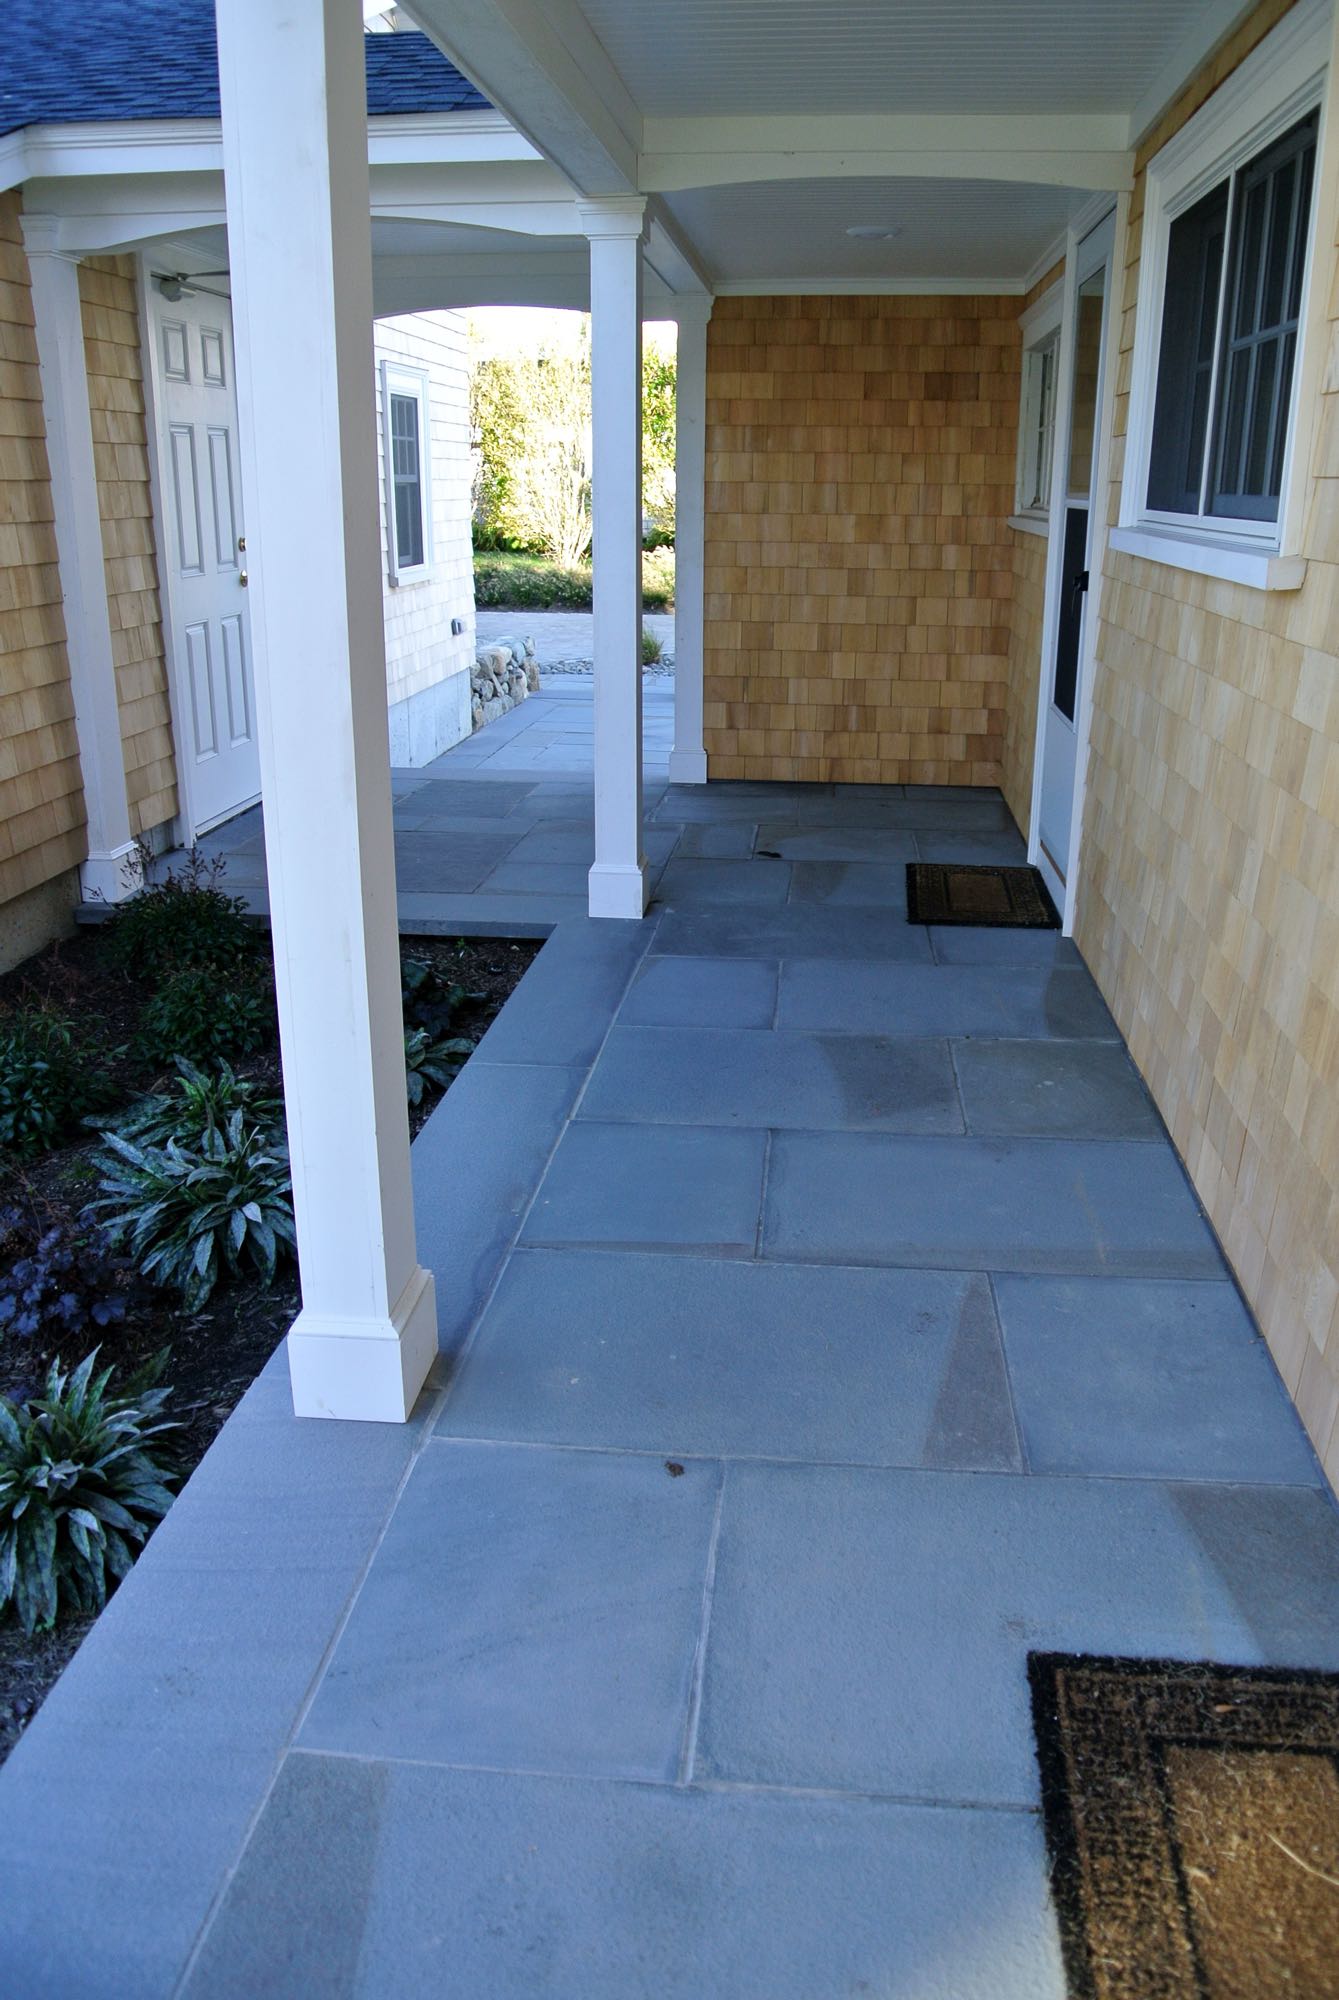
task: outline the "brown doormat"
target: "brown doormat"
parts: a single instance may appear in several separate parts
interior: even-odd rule
[[[1028,1665],[1052,1881],[1071,2000],[1332,2000],[1339,1992],[1339,1674],[1034,1653]]]
[[[923,924],[1035,928],[1058,928],[1060,921],[1041,874],[1030,866],[992,866],[927,863],[907,863],[908,922]]]

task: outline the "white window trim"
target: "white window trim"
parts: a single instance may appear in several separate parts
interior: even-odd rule
[[[1022,531],[1046,535],[1050,509],[1031,507],[1025,500],[1031,429],[1028,411],[1028,358],[1049,345],[1055,346],[1057,376],[1059,365],[1059,346],[1063,307],[1064,279],[1059,279],[1020,316],[1019,324],[1022,336],[1022,361],[1015,487],[1015,512],[1009,518],[1009,526]],[[1053,395],[1052,420],[1054,424],[1055,401]]]
[[[433,556],[431,475],[430,386],[428,372],[385,357],[380,362],[381,414],[387,573],[391,587],[402,587],[428,580],[432,576]],[[390,395],[412,396],[418,404],[419,420],[420,474],[424,561],[413,565],[401,565],[398,552],[394,496],[393,456],[390,419]]]
[[[1317,245],[1330,243],[1321,191],[1327,141],[1325,99],[1332,30],[1332,0],[1302,0],[1147,165],[1130,404],[1119,522],[1110,532],[1111,548],[1193,572],[1264,589],[1297,589],[1306,571],[1300,553],[1306,465],[1309,428],[1298,420],[1316,396],[1315,357],[1324,338],[1322,286],[1314,284]],[[1219,517],[1204,521],[1151,509],[1146,506],[1170,225],[1177,216],[1317,106],[1321,109],[1310,238],[1306,263],[1278,519],[1272,523]]]

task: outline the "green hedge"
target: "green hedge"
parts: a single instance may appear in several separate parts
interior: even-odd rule
[[[476,607],[524,610],[589,610],[591,606],[591,572],[588,566],[567,569],[538,556],[478,550],[473,558]],[[674,550],[659,549],[645,553],[643,560],[643,609],[657,611],[672,608],[674,581]]]

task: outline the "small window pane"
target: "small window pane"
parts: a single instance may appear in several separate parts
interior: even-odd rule
[[[393,393],[389,397],[389,414],[396,565],[399,570],[421,566],[425,561],[420,434],[419,401],[415,396]]]
[[[1216,425],[1218,444],[1208,512],[1231,518],[1275,520],[1278,513],[1309,218],[1317,123],[1313,113],[1246,165],[1237,175],[1240,228],[1235,228],[1229,263],[1227,323],[1232,333],[1223,343],[1220,407]]]
[[[1173,222],[1169,231],[1167,273],[1147,499],[1151,508],[1174,513],[1198,513],[1199,506],[1229,195],[1227,182],[1209,193]]]

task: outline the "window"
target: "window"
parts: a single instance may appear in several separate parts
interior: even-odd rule
[[[1296,590],[1307,572],[1298,547],[1304,513],[1309,441],[1325,354],[1325,287],[1313,257],[1315,193],[1333,138],[1319,108],[1326,97],[1333,0],[1297,0],[1263,40],[1147,163],[1119,523],[1110,530],[1110,547],[1152,561],[1264,590]]]
[[[1312,112],[1171,221],[1147,491],[1149,510],[1185,516],[1274,523],[1278,518],[1298,334],[1316,148],[1317,114]]]
[[[381,371],[387,525],[388,572],[392,583],[402,583],[426,572],[430,558],[429,473],[427,451],[427,382],[424,376],[383,361]]]
[[[1049,510],[1054,434],[1055,383],[1059,336],[1051,336],[1045,344],[1026,353],[1024,359],[1022,426],[1021,478],[1018,493],[1019,513],[1043,515]]]
[[[1021,320],[1024,344],[1017,466],[1016,525],[1027,526],[1044,523],[1049,512],[1052,475],[1062,287],[1056,285]]]

